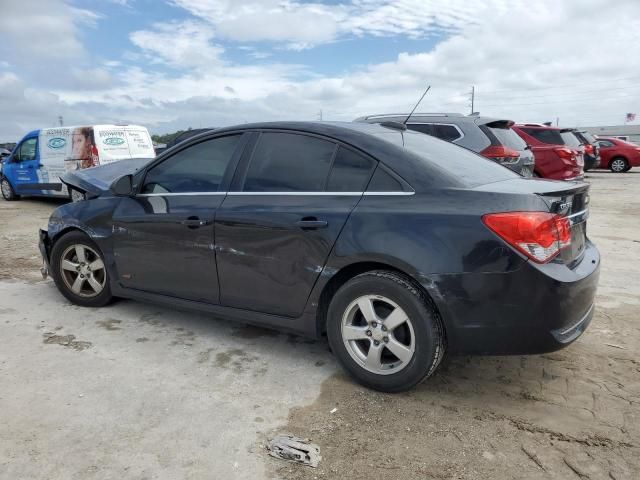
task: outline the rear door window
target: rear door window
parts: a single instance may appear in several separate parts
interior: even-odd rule
[[[231,135],[201,142],[190,146],[176,153],[161,163],[151,168],[146,176],[142,193],[181,193],[214,192],[218,191],[225,173],[238,146],[242,135]]]
[[[561,136],[559,130],[548,129],[544,129],[522,128],[522,131],[531,136],[537,140],[543,143],[549,144],[564,145],[564,141]]]
[[[332,142],[315,137],[291,133],[269,132],[262,133],[253,154],[246,176],[244,184],[244,191],[251,192],[319,192],[324,191],[334,155],[338,146]]]
[[[362,192],[365,188],[374,166],[374,161],[344,147],[339,147],[329,178],[326,190],[329,192]]]

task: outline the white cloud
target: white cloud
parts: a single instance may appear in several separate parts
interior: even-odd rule
[[[80,57],[87,52],[78,38],[78,28],[83,25],[94,25],[100,16],[88,10],[71,7],[61,0],[2,0],[2,19],[0,53],[4,58],[8,58],[17,63],[29,63],[44,57],[48,58],[65,59]]]
[[[29,129],[48,125],[61,113],[67,123],[125,121],[145,124],[157,131],[277,119],[316,119],[321,108],[325,119],[349,120],[364,114],[410,110],[428,83],[433,86],[419,110],[469,112],[467,93],[473,83],[477,88],[476,106],[482,114],[524,121],[547,121],[559,116],[562,124],[621,123],[626,112],[640,112],[640,57],[631,53],[640,40],[636,24],[640,14],[640,2],[620,0],[612,10],[605,0],[574,1],[543,0],[536,2],[488,0],[484,2],[428,2],[420,0],[354,0],[339,6],[274,0],[234,2],[191,0],[188,7],[197,18],[182,22],[153,25],[130,35],[132,46],[124,57],[109,60],[85,76],[82,69],[67,68],[66,85],[37,89],[11,71],[0,73],[0,141],[14,139]],[[303,47],[334,41],[335,55],[348,55],[347,45],[339,42],[345,35],[359,37],[390,35],[416,37],[436,32],[450,32],[432,50],[414,54],[402,53],[386,62],[355,67],[341,75],[328,75],[309,66],[261,61],[259,65],[237,65],[226,56],[234,46],[250,54],[260,52],[284,54],[271,48],[300,42]],[[332,27],[299,32],[312,21],[331,23]],[[92,89],[77,81],[94,76],[101,81]],[[71,32],[77,37],[77,19],[69,14]],[[234,18],[239,31],[220,25]],[[246,46],[246,38],[262,38],[258,45]],[[300,24],[282,27],[293,18]],[[353,58],[354,65],[362,65],[363,58]],[[243,43],[235,46],[229,38]]]
[[[486,0],[471,6],[467,0],[451,0],[444,2],[421,0],[353,0],[340,4],[328,4],[290,0],[172,0],[173,4],[186,10],[195,16],[215,26],[217,33],[222,37],[236,41],[264,41],[280,42],[296,50],[308,48],[318,44],[334,41],[349,35],[361,36],[366,35],[385,36],[398,35],[418,37],[441,32],[454,32],[477,22],[487,9],[499,14],[505,8],[500,0]]]
[[[188,21],[184,22],[175,22],[156,24],[152,30],[135,31],[130,36],[132,43],[140,48],[148,54],[152,55],[156,60],[165,62],[173,66],[178,66],[200,68],[208,68],[220,62],[219,57],[224,51],[223,47],[211,45],[214,34],[213,28],[200,22]]]

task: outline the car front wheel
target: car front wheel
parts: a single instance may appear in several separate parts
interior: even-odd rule
[[[5,178],[0,179],[0,188],[2,195],[5,200],[10,201],[16,200],[20,198],[15,192],[9,181]]]
[[[615,173],[621,173],[625,172],[629,170],[629,166],[627,160],[621,157],[617,157],[612,160],[610,166],[611,171]]]
[[[108,304],[112,299],[109,282],[109,278],[102,254],[96,244],[85,233],[74,231],[64,235],[54,244],[51,254],[51,270],[53,278],[60,292],[71,302],[78,305],[88,307],[99,307]]]
[[[445,349],[444,331],[439,315],[432,302],[404,276],[391,271],[372,271],[356,276],[341,287],[334,296],[328,310],[327,329],[330,346],[347,372],[363,385],[380,391],[397,392],[411,388],[433,373],[443,357]]]

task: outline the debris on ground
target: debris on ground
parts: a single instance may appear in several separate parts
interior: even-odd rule
[[[317,445],[310,443],[309,439],[304,439],[288,434],[282,434],[276,436],[270,441],[268,446],[269,454],[273,457],[310,466],[316,468],[322,458],[320,454],[320,449]]]

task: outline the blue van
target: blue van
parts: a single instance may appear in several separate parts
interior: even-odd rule
[[[155,154],[151,138],[146,128],[134,125],[97,125],[93,126],[60,127],[36,130],[28,133],[16,146],[11,154],[0,162],[0,190],[4,199],[9,201],[18,199],[22,196],[45,196],[66,198],[70,197],[67,187],[60,181],[60,176],[69,171],[93,167],[131,158],[154,158]]]

